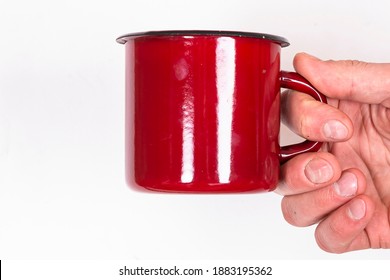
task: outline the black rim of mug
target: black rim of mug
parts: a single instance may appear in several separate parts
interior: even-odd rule
[[[123,35],[117,38],[116,41],[121,44],[125,44],[129,40],[137,37],[154,36],[211,36],[234,37],[244,37],[260,39],[272,41],[278,43],[282,47],[286,47],[290,45],[287,39],[279,36],[264,33],[248,32],[235,31],[209,30],[168,30],[164,31],[152,31],[131,33]]]

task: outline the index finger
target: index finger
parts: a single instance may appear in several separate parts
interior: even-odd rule
[[[294,66],[297,72],[310,81],[313,86],[328,97],[344,100],[348,100],[373,104],[382,104],[390,109],[390,63],[369,63],[355,60],[325,61],[304,53],[298,53],[294,59]]]

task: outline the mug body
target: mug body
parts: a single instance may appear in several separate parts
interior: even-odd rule
[[[280,50],[287,42],[275,36],[268,37],[261,34],[210,32],[150,32],[148,33],[127,35],[120,38],[126,46],[126,147],[128,181],[147,189],[159,191],[205,193],[257,191],[269,191],[275,189],[279,176],[280,87]]]

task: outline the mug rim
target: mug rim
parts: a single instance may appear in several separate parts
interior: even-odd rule
[[[264,33],[238,31],[211,30],[162,30],[160,31],[152,31],[129,33],[121,36],[116,39],[116,43],[124,44],[131,38],[141,37],[156,36],[210,36],[233,37],[242,37],[260,39],[272,41],[279,44],[282,47],[286,47],[290,45],[290,44],[286,38],[280,36]]]

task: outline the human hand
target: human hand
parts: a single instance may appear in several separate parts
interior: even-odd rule
[[[283,121],[287,126],[298,134],[310,140],[325,142],[319,152],[299,155],[285,163],[281,168],[281,179],[275,191],[284,196],[282,200],[282,211],[286,221],[295,226],[308,226],[318,223],[314,234],[319,247],[328,252],[339,253],[370,248],[390,248],[390,94],[390,64],[367,63],[358,61],[322,61],[306,54],[297,54],[294,60],[295,70],[312,83],[314,87],[327,96],[329,105],[323,104],[304,94],[288,91],[282,95]]]

